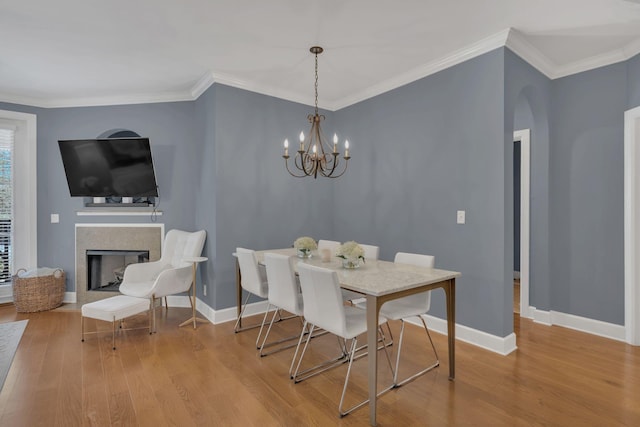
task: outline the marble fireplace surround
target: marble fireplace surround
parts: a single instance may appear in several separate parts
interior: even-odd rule
[[[164,234],[164,224],[76,224],[75,233],[75,277],[76,301],[82,304],[107,298],[119,294],[118,292],[100,291],[87,291],[87,250],[149,250],[149,261],[157,261],[160,257]]]

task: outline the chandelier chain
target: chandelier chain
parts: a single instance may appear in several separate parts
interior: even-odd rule
[[[318,112],[318,53],[315,53],[315,113],[317,116]]]

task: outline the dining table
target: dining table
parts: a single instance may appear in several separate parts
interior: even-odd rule
[[[445,293],[448,341],[449,380],[455,380],[455,280],[462,274],[458,272],[379,260],[367,260],[355,269],[344,268],[341,258],[334,257],[328,259],[314,250],[309,258],[300,258],[298,261],[330,269],[337,273],[341,288],[362,294],[366,301],[367,335],[367,344],[369,349],[377,347],[377,328],[381,306],[388,301],[423,292],[441,288]],[[369,351],[368,356],[368,383],[370,426],[376,426],[377,398],[377,372],[378,360],[376,351]],[[285,248],[256,251],[256,256],[259,264],[264,265],[264,254],[270,252],[296,256],[297,252],[295,248]],[[236,261],[237,314],[239,318],[242,302],[241,273]]]

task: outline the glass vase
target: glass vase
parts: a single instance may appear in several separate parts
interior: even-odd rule
[[[312,255],[312,251],[309,249],[297,249],[297,256],[300,258],[310,258]]]
[[[343,268],[348,269],[355,269],[360,267],[361,262],[360,258],[350,259],[344,259],[343,257],[342,262]]]

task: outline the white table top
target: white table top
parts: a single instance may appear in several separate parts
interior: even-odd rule
[[[455,278],[462,274],[457,272],[377,260],[365,260],[358,269],[346,269],[342,267],[341,259],[334,257],[328,262],[323,262],[320,255],[315,250],[310,258],[300,258],[298,262],[302,262],[336,271],[342,288],[355,291],[364,294],[379,296]],[[260,264],[264,264],[264,254],[269,252],[295,256],[297,251],[293,248],[271,250],[256,251],[256,255]]]

